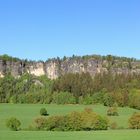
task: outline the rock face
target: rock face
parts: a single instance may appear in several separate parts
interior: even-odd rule
[[[5,61],[1,59],[0,62],[0,77],[4,77],[5,74],[9,72],[14,76],[17,77],[21,75],[26,72],[37,76],[46,75],[51,79],[55,79],[58,77],[67,73],[76,73],[89,72],[91,76],[95,77],[95,74],[100,73],[107,72],[109,71],[113,73],[126,73],[124,74],[132,73],[136,73],[140,74],[140,61],[130,61],[132,62],[127,61],[113,60],[115,61],[111,62],[107,60],[98,60],[94,58],[82,59],[84,58],[67,58],[64,60],[54,59],[43,62],[17,61],[16,62],[10,61]]]
[[[28,69],[27,67],[27,72],[34,75],[38,76],[45,75],[44,67],[44,63],[39,62],[37,63],[33,63],[29,64]]]
[[[44,66],[45,72],[45,73],[48,77],[48,78],[52,79],[56,79],[60,74],[59,73],[59,63],[56,61],[49,61],[45,63],[45,68]]]

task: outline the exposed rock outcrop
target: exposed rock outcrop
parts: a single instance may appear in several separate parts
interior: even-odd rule
[[[1,59],[0,62],[0,77],[4,77],[5,74],[9,72],[14,76],[17,77],[21,75],[26,72],[33,74],[37,76],[46,75],[51,79],[55,79],[61,75],[63,75],[67,73],[76,73],[89,72],[91,76],[93,76],[98,73],[108,72],[109,71],[113,73],[139,73],[140,75],[140,61],[132,61],[118,60],[116,59],[112,61],[108,60],[100,59],[96,59],[93,57],[86,59],[83,58],[83,57],[80,57],[76,58],[66,58],[65,60],[55,59],[49,60],[45,62],[34,62],[22,60],[14,61],[6,61]]]

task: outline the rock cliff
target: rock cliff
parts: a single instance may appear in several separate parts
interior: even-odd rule
[[[2,60],[4,59],[0,58],[0,77],[4,77],[5,74],[9,72],[14,76],[17,77],[21,75],[26,72],[37,76],[46,75],[51,79],[55,79],[61,75],[63,75],[67,73],[76,73],[89,72],[91,76],[93,76],[98,73],[108,72],[109,71],[113,73],[138,73],[139,75],[140,71],[140,61],[132,59],[120,59],[122,58],[116,59],[118,58],[112,59],[103,59],[102,57],[97,59],[97,58],[90,56],[92,57],[74,57],[62,59],[51,59],[45,62],[38,62],[22,60],[18,59],[17,61],[7,60]]]

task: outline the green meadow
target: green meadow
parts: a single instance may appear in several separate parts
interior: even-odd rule
[[[58,132],[38,131],[23,131],[23,130],[15,132],[8,129],[5,124],[6,120],[11,117],[15,117],[19,119],[22,123],[21,128],[24,129],[28,128],[28,126],[32,123],[35,118],[39,116],[39,112],[41,107],[45,107],[50,115],[61,115],[66,114],[73,111],[81,111],[85,109],[83,108],[92,108],[94,112],[106,116],[107,107],[100,105],[67,105],[41,104],[0,104],[0,140],[23,140],[27,139],[34,140],[47,140],[45,139],[52,140],[86,140],[84,139],[90,140],[94,139],[95,140],[103,140],[101,139],[107,140],[111,139],[116,140],[139,140],[140,138],[140,131],[138,130],[128,130],[128,120],[131,115],[138,110],[133,109],[129,108],[118,108],[119,116],[111,117],[109,117],[110,122],[116,122],[118,126],[118,128],[121,128],[121,130],[110,130],[104,131],[76,132]]]
[[[18,131],[20,132],[6,131],[0,132],[0,140],[139,140],[140,138],[140,131],[128,130],[109,130],[107,131],[85,132],[54,132],[36,131]]]

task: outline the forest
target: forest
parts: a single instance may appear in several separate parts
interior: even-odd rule
[[[121,107],[128,106],[133,108],[140,109],[140,74],[115,74],[110,73],[96,74],[94,78],[91,77],[89,73],[84,73],[78,74],[80,73],[72,74],[73,73],[66,74],[54,80],[49,79],[45,76],[36,77],[36,76],[25,73],[21,77],[15,78],[10,73],[5,75],[6,76],[0,79],[0,103],[34,103],[49,104],[53,103],[60,104],[95,104],[99,103],[107,106],[111,106],[115,103]]]

